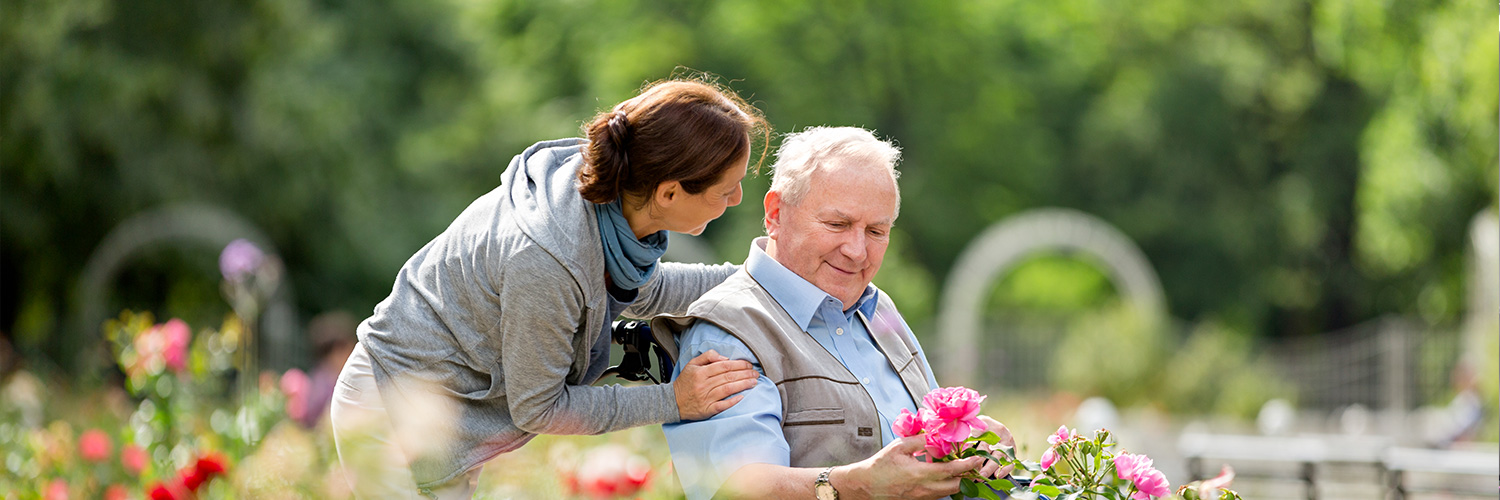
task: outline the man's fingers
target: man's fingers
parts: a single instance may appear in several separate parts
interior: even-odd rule
[[[992,461],[986,461],[979,471],[980,475],[987,478],[996,477],[994,474],[999,469],[999,465]]]
[[[892,442],[891,446],[893,451],[899,453],[907,455],[911,455],[924,449],[926,440],[924,435],[919,434],[902,438]]]
[[[987,460],[983,457],[976,456],[957,461],[934,464],[942,469],[947,476],[957,476],[966,472],[979,468],[982,463]]]
[[[935,490],[940,497],[949,496],[959,492],[960,488],[960,478],[947,478],[941,480],[935,481],[931,483],[931,487]]]

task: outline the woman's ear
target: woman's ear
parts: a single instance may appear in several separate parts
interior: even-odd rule
[[[653,194],[653,200],[656,205],[664,208],[669,206],[685,194],[680,183],[675,181],[668,181],[658,184]]]

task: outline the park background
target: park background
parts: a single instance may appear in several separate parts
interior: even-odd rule
[[[228,232],[241,231],[284,265],[278,290],[256,309],[261,369],[313,368],[305,333],[308,318],[334,310],[362,317],[388,293],[399,266],[476,197],[494,188],[508,159],[535,141],[578,135],[582,122],[651,81],[702,70],[761,108],[778,135],[817,125],[866,126],[901,146],[903,207],[878,284],[894,296],[937,366],[945,370],[944,289],[968,245],[988,227],[1034,209],[1057,209],[1104,223],[1133,243],[1159,280],[1164,318],[1143,320],[1106,267],[1089,253],[1054,249],[1029,254],[988,285],[982,299],[980,370],[965,381],[991,395],[986,412],[1019,421],[1033,447],[1058,424],[1071,424],[1081,400],[1102,395],[1123,420],[1156,422],[1159,428],[1252,433],[1269,400],[1288,401],[1312,432],[1349,431],[1350,408],[1370,409],[1377,422],[1350,432],[1381,435],[1381,409],[1443,407],[1460,391],[1449,377],[1465,358],[1474,362],[1486,418],[1470,439],[1497,440],[1497,319],[1492,260],[1497,183],[1497,9],[1482,1],[956,1],[628,1],[332,0],[197,1],[21,0],[0,4],[0,333],[4,334],[3,376],[28,376],[47,402],[28,414],[21,388],[5,393],[4,464],[23,490],[61,476],[77,492],[105,486],[26,444],[26,434],[103,426],[118,446],[141,437],[125,422],[145,395],[122,397],[127,417],[89,401],[125,383],[101,324],[127,310],[183,320],[201,334],[235,329],[218,262]],[[712,261],[740,262],[760,227],[767,157],[760,176],[747,177],[745,200],[692,241]],[[661,446],[653,428],[613,437],[541,441],[540,449],[623,441]],[[1384,350],[1407,351],[1393,402]],[[163,478],[189,454],[170,446],[154,457]],[[139,248],[120,244],[122,227],[137,227]],[[669,472],[652,483],[658,495],[674,495]],[[1347,372],[1361,374],[1334,386],[1305,387]],[[524,487],[557,490],[550,475]],[[1040,349],[1008,358],[1006,347]],[[659,464],[663,450],[638,451]],[[1411,435],[1396,442],[1430,445]]]

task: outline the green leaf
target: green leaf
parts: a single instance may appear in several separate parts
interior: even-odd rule
[[[986,487],[977,487],[979,497],[991,500],[1004,500],[995,491],[990,488]]]
[[[1050,497],[1057,496],[1061,490],[1056,487],[1049,484],[1041,484],[1033,483],[1031,489],[1043,495]]]
[[[991,488],[1003,491],[1010,491],[1016,487],[1012,481],[1004,478],[1000,478],[989,481],[987,485]]]
[[[981,441],[991,445],[999,445],[1000,439],[998,435],[991,431],[986,431],[986,432],[976,437],[967,438],[966,442],[971,441]]]
[[[978,495],[979,488],[969,479],[962,479],[960,483],[960,493],[968,497],[973,497]]]

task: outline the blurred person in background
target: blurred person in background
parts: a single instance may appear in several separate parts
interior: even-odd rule
[[[1010,473],[979,456],[943,463],[927,463],[912,456],[926,448],[925,434],[900,439],[892,428],[904,409],[916,414],[920,400],[938,386],[922,348],[890,298],[871,282],[881,266],[900,204],[896,167],[900,150],[866,130],[852,127],[815,127],[786,137],[777,153],[771,189],[764,198],[766,236],[754,240],[743,268],[691,305],[686,315],[654,318],[653,331],[680,333],[680,358],[711,352],[752,363],[762,375],[739,404],[708,419],[663,425],[675,467],[688,498],[816,498],[820,500],[883,498],[937,498],[959,492],[959,474],[976,469],[985,476]],[[1008,445],[1015,445],[1004,426],[987,416],[978,417]]]
[[[642,318],[661,313],[681,313],[695,299],[736,271],[736,266],[658,262],[667,245],[667,231],[697,234],[742,198],[741,181],[749,170],[753,137],[770,135],[760,112],[727,89],[697,79],[658,82],[586,123],[585,137],[538,142],[513,158],[501,177],[501,186],[476,200],[443,232],[412,256],[397,274],[392,292],[357,329],[359,341],[339,377],[332,405],[332,420],[339,456],[357,496],[365,498],[410,497],[471,498],[484,462],[518,448],[539,434],[598,434],[638,426],[707,418],[739,402],[730,396],[754,385],[756,374],[749,364],[710,352],[692,359],[668,385],[593,387],[609,363],[611,321],[620,316]]]
[[[305,427],[314,428],[329,408],[338,376],[357,343],[356,330],[359,320],[348,311],[333,311],[320,314],[309,322],[308,333],[312,346],[316,363],[309,375],[308,389],[305,394],[304,411],[299,421]]]

